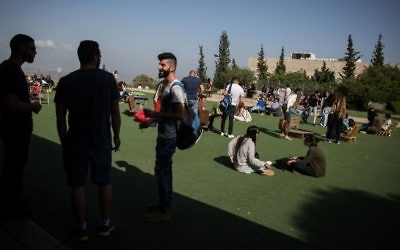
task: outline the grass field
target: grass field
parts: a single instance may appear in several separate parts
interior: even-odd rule
[[[26,171],[26,196],[32,198],[32,207],[35,212],[35,222],[71,249],[215,249],[324,248],[398,248],[397,237],[400,224],[400,176],[399,161],[400,134],[397,128],[391,137],[360,134],[356,143],[327,144],[322,142],[318,145],[325,153],[328,161],[327,176],[318,179],[276,170],[275,176],[268,177],[255,174],[247,175],[235,171],[226,165],[227,138],[211,132],[204,133],[199,143],[190,149],[176,152],[173,165],[174,183],[174,216],[172,220],[158,224],[147,224],[141,220],[146,205],[156,200],[156,188],[153,174],[156,132],[155,128],[140,130],[131,117],[122,114],[121,150],[113,154],[113,187],[114,191],[113,216],[117,228],[109,239],[99,239],[94,236],[83,246],[71,239],[70,231],[74,225],[70,211],[61,158],[61,152],[56,130],[54,104],[44,105],[42,112],[34,117],[34,133],[31,145],[31,159]],[[275,160],[290,155],[304,155],[307,149],[299,138],[289,142],[273,136],[278,126],[278,118],[253,114],[253,121],[249,123],[234,122],[234,135],[243,134],[249,124],[254,124],[262,128],[257,140],[257,150],[263,160]],[[88,222],[93,226],[98,220],[96,189],[91,185],[88,189]],[[324,133],[324,128],[303,124],[301,128],[320,134]],[[127,108],[127,104],[122,103],[121,113]],[[219,128],[220,120],[216,119],[214,127]]]

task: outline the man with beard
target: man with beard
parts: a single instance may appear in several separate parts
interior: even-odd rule
[[[119,109],[119,94],[114,76],[110,73],[99,69],[101,55],[98,43],[94,41],[82,41],[79,46],[78,53],[81,68],[60,79],[55,96],[57,123],[57,128],[63,152],[63,158],[66,174],[67,183],[71,188],[70,196],[73,213],[78,226],[77,239],[83,241],[88,240],[88,233],[85,215],[85,189],[88,172],[90,167],[91,181],[98,187],[101,219],[97,232],[99,236],[108,236],[115,227],[110,219],[112,194],[111,179],[111,170],[112,146],[110,124],[113,131],[114,150],[118,151],[120,144],[119,134],[121,121]],[[67,127],[67,111],[68,113],[68,130]]]
[[[23,177],[24,167],[28,160],[29,145],[33,127],[32,112],[37,113],[41,110],[41,106],[38,102],[31,103],[29,92],[29,87],[24,73],[21,68],[22,64],[26,62],[33,63],[36,53],[36,47],[32,38],[23,34],[18,34],[12,38],[10,42],[11,52],[11,57],[0,64],[0,134],[3,140],[4,146],[4,167],[0,183],[0,200],[1,216],[12,218],[19,218],[29,216],[30,212],[21,205],[21,197],[23,186]]]
[[[164,78],[164,82],[161,91],[161,108],[159,112],[145,109],[146,116],[157,118],[159,120],[158,129],[158,134],[156,146],[156,151],[155,174],[157,180],[159,200],[157,205],[148,205],[144,220],[148,222],[158,222],[169,219],[172,213],[172,157],[176,150],[176,131],[184,115],[184,105],[186,97],[182,84],[177,80],[175,75],[177,64],[177,59],[173,54],[168,52],[158,55],[159,63],[158,67],[159,73],[159,78]]]

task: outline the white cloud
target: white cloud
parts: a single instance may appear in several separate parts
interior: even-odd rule
[[[72,45],[65,42],[60,43],[62,44],[57,44],[52,40],[48,39],[50,40],[35,40],[35,44],[37,48],[42,48],[54,50],[58,50],[73,51],[74,49],[74,47]]]
[[[35,43],[36,47],[40,48],[57,49],[57,48],[53,40],[35,40]]]
[[[70,44],[64,42],[63,44],[62,42],[61,48],[68,51],[74,51],[74,47]]]

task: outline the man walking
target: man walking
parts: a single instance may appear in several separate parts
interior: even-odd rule
[[[226,136],[229,138],[234,138],[234,135],[232,134],[233,130],[233,123],[236,107],[241,101],[242,103],[242,97],[244,96],[244,92],[243,88],[239,85],[240,79],[240,78],[236,76],[231,79],[231,83],[227,85],[225,90],[224,95],[230,94],[232,98],[231,106],[229,104],[227,112],[224,112],[222,116],[221,127],[221,136]],[[225,124],[226,120],[229,116],[228,134],[225,133]],[[229,91],[230,88],[230,93]]]
[[[55,96],[57,123],[57,128],[63,151],[63,157],[68,185],[71,187],[70,196],[73,213],[78,226],[78,240],[88,240],[88,233],[85,215],[85,189],[88,171],[90,167],[91,181],[98,186],[101,220],[98,231],[98,236],[108,236],[115,227],[110,219],[112,194],[111,179],[111,157],[112,147],[110,125],[113,131],[114,150],[117,151],[120,145],[119,133],[121,121],[119,109],[119,94],[114,76],[110,73],[99,69],[101,55],[98,43],[94,41],[82,41],[79,46],[78,53],[81,68],[60,79]],[[69,128],[67,130],[67,112]]]
[[[158,222],[169,219],[172,213],[172,157],[176,150],[176,131],[179,126],[184,114],[185,93],[183,89],[183,85],[176,78],[177,59],[173,54],[168,52],[158,55],[159,63],[158,67],[159,73],[159,78],[164,78],[164,82],[161,91],[161,107],[160,112],[145,109],[146,116],[158,118],[159,122],[158,127],[158,133],[156,147],[155,175],[157,180],[158,192],[159,199],[157,205],[148,205],[144,220],[148,222]]]
[[[198,91],[200,87],[201,83],[200,79],[196,76],[196,72],[192,69],[189,73],[189,76],[183,78],[182,81],[183,85],[184,85],[187,97],[189,108],[190,106],[197,115],[198,113]]]
[[[30,211],[26,210],[21,204],[21,197],[23,189],[23,179],[24,167],[28,161],[29,145],[33,127],[32,112],[37,113],[41,110],[41,106],[38,102],[31,103],[28,84],[24,73],[21,68],[22,64],[26,62],[33,63],[36,53],[36,47],[32,38],[23,34],[18,34],[13,37],[10,42],[11,52],[11,57],[0,64],[0,136],[2,137],[4,145],[4,167],[0,183],[0,215],[4,217],[13,218],[18,218],[30,216]]]

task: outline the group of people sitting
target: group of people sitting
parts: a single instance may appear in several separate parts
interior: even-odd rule
[[[274,175],[274,171],[272,169],[272,161],[263,161],[259,159],[259,155],[256,151],[256,144],[257,134],[259,134],[259,127],[252,125],[247,128],[246,133],[231,140],[228,145],[228,156],[235,169],[240,172],[248,174],[253,173],[257,173],[268,176]],[[304,157],[293,156],[277,161],[277,167],[279,168],[291,171],[296,171],[302,174],[310,176],[319,177],[325,176],[327,162],[324,154],[318,147],[318,142],[316,138],[313,134],[305,135],[304,144],[309,149]]]
[[[45,77],[43,75],[37,76],[38,75],[35,75],[31,76],[27,76],[26,78],[27,82],[29,85],[29,92],[31,96],[40,96],[42,92],[43,89],[47,89],[51,90],[54,88],[55,84],[51,77],[49,75]]]
[[[367,115],[368,123],[364,124],[362,124],[361,131],[363,131],[370,134],[376,134],[380,132],[384,132],[388,130],[388,129],[392,124],[391,115],[389,114],[385,114],[385,118],[381,117],[376,111],[374,108],[370,107],[368,110]]]

